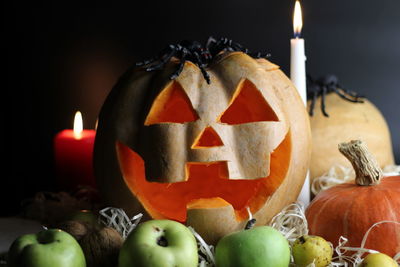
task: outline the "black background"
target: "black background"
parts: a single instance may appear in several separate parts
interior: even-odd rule
[[[249,0],[157,1],[132,1],[123,4],[115,1],[104,4],[99,1],[94,4],[54,1],[48,4],[40,3],[4,2],[3,7],[3,43],[5,78],[2,101],[3,107],[3,153],[2,197],[7,195],[1,213],[7,215],[15,213],[21,199],[31,196],[38,190],[52,190],[54,186],[52,140],[55,134],[64,128],[71,128],[74,112],[79,109],[83,112],[85,128],[94,128],[97,115],[105,98],[118,77],[133,63],[153,55],[170,43],[175,43],[183,39],[205,41],[209,35],[233,39],[254,51],[269,51],[272,55],[271,60],[282,67],[284,73],[289,74],[290,42],[292,35],[292,16],[294,1]],[[399,121],[400,79],[400,0],[367,1],[355,0],[304,0],[302,4],[304,25],[303,34],[306,43],[307,71],[314,76],[332,73],[338,76],[343,86],[367,96],[382,112],[389,124],[397,163],[400,163],[400,125]]]

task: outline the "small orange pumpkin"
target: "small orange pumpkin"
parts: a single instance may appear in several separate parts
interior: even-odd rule
[[[385,221],[400,222],[400,176],[396,176],[386,177],[381,180],[382,172],[375,158],[368,152],[365,144],[360,141],[350,141],[352,142],[340,144],[338,149],[351,161],[356,173],[356,183],[346,183],[335,186],[319,193],[310,204],[306,211],[306,216],[308,221],[310,233],[311,234],[320,236],[331,242],[336,246],[341,235],[350,241],[346,246],[359,247],[365,234],[371,226],[378,222]],[[393,256],[400,250],[400,225],[396,223],[388,223],[380,224],[373,228],[368,236],[365,248],[374,249],[386,254]]]
[[[105,200],[112,205],[123,208],[130,214],[142,212],[149,217],[157,219],[165,218],[184,222],[194,227],[209,243],[216,243],[220,237],[244,227],[250,209],[259,224],[264,224],[286,205],[296,200],[304,181],[311,153],[309,119],[305,108],[294,86],[277,66],[264,59],[255,59],[242,52],[224,53],[207,68],[212,83],[207,83],[199,67],[187,60],[179,77],[171,81],[169,77],[176,69],[177,63],[172,60],[159,72],[146,72],[140,69],[129,71],[111,92],[101,110],[96,138],[94,159],[97,184]]]

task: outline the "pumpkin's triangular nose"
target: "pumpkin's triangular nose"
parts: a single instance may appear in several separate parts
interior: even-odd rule
[[[205,128],[195,140],[192,146],[193,149],[208,148],[210,147],[223,146],[223,143],[221,139],[215,130],[210,126],[209,126]]]

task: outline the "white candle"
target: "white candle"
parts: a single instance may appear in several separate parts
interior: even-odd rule
[[[305,105],[307,100],[306,95],[306,77],[305,62],[306,58],[304,52],[304,39],[300,38],[291,39],[291,61],[290,76],[293,83],[296,87]]]
[[[300,38],[302,26],[302,20],[301,9],[299,1],[296,1],[294,13],[293,22],[294,34],[295,38],[291,39],[291,55],[290,76],[293,83],[298,90],[300,95],[303,100],[306,106],[306,78],[305,61],[306,61],[304,45],[304,39]]]
[[[305,62],[306,60],[304,44],[304,39],[300,38],[302,26],[302,20],[301,7],[299,1],[296,1],[295,6],[293,20],[294,36],[295,38],[291,39],[291,52],[290,73],[290,77],[293,83],[296,87],[303,101],[305,106],[307,101],[306,88],[306,73]],[[304,183],[298,199],[301,202],[307,207],[310,201],[310,183],[309,174],[308,172]]]

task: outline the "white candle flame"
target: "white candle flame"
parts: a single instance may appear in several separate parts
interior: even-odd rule
[[[295,6],[293,18],[293,24],[294,36],[297,38],[299,38],[301,33],[302,27],[303,26],[302,17],[301,6],[299,1],[296,1]]]
[[[73,131],[75,138],[80,139],[82,137],[83,125],[82,115],[80,111],[77,111],[75,114],[74,120]]]

